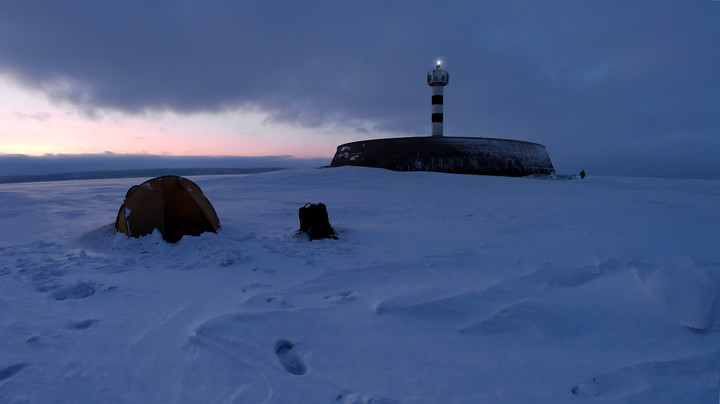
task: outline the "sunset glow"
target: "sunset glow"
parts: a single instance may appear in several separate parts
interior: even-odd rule
[[[298,157],[327,157],[333,155],[335,141],[317,134],[317,130],[268,122],[268,115],[257,111],[230,110],[216,113],[196,113],[183,115],[170,111],[150,111],[140,115],[131,115],[109,110],[98,110],[88,114],[69,104],[51,101],[47,96],[21,87],[4,76],[0,75],[0,115],[3,119],[0,136],[4,140],[0,145],[0,154],[25,154],[29,155],[102,153],[106,151],[122,154],[204,155],[234,155],[251,156],[274,155],[290,155]],[[340,127],[335,134],[343,138],[343,131]],[[352,134],[346,134],[347,139],[352,139]]]

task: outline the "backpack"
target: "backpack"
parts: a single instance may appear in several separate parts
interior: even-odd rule
[[[308,203],[299,209],[299,215],[300,227],[299,232],[303,232],[308,234],[311,241],[316,239],[327,238],[337,239],[334,230],[330,224],[326,207],[323,203],[314,204]]]

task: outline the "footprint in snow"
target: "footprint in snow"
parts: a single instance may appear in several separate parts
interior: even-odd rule
[[[289,341],[284,339],[281,339],[275,342],[275,351],[281,364],[289,373],[297,375],[303,375],[307,373],[307,369],[304,363],[298,354],[294,349],[294,344]]]
[[[89,328],[95,323],[99,321],[100,320],[94,319],[86,319],[84,320],[71,322],[70,324],[70,328],[72,329],[79,330],[84,330]]]
[[[61,301],[69,299],[81,299],[89,297],[96,293],[96,285],[90,282],[85,282],[81,281],[72,285],[66,286],[59,289],[52,293],[52,297],[57,301]]]

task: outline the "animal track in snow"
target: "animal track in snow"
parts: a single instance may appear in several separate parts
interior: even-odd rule
[[[277,355],[281,365],[290,373],[297,375],[303,375],[307,373],[307,369],[303,361],[294,349],[294,344],[285,339],[281,339],[275,342],[275,352]]]
[[[28,364],[24,363],[19,363],[4,368],[0,368],[0,382],[12,378],[28,366]]]

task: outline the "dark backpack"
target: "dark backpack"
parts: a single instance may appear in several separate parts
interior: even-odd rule
[[[309,236],[310,240],[325,238],[337,239],[334,230],[329,222],[326,206],[322,203],[314,204],[308,203],[299,209],[299,215],[300,227],[299,232],[306,232]]]

